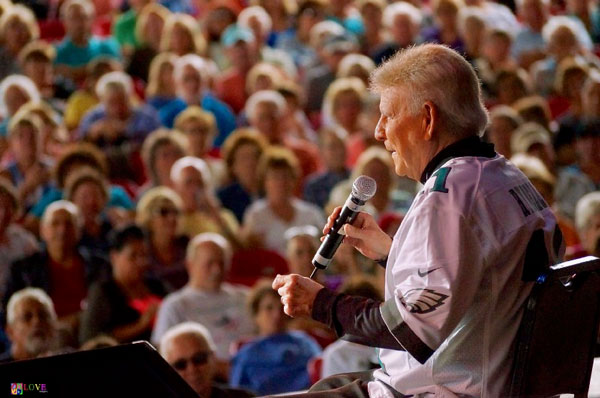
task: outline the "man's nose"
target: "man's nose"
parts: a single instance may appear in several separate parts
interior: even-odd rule
[[[385,128],[384,128],[382,119],[380,118],[375,128],[374,136],[376,140],[381,141],[385,141],[386,137],[385,136]]]

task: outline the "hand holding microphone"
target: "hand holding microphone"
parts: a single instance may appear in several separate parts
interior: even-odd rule
[[[353,224],[358,217],[361,216],[360,212],[364,206],[367,200],[373,197],[376,191],[376,181],[367,176],[360,176],[353,182],[352,191],[343,207],[336,209],[330,218],[328,225],[331,225],[328,230],[322,243],[314,257],[312,263],[315,268],[311,275],[311,280],[319,269],[325,269],[330,264],[337,249],[344,239],[343,233],[346,224]],[[379,229],[371,216],[370,218],[380,232],[384,233]],[[363,214],[361,218],[361,225],[365,222]],[[332,217],[336,217],[332,224]],[[353,244],[355,247],[360,248]]]

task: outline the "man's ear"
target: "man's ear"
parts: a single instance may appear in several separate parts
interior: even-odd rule
[[[425,141],[431,141],[434,135],[434,130],[436,126],[438,119],[438,111],[436,106],[430,101],[426,101],[423,106],[423,117],[422,126],[424,134],[423,137]]]

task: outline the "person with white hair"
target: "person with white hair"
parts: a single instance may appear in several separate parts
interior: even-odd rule
[[[77,324],[77,318],[81,309],[81,303],[86,298],[89,285],[104,275],[108,268],[105,260],[79,248],[78,242],[81,235],[82,221],[81,215],[77,207],[71,202],[64,200],[59,200],[49,205],[46,209],[41,220],[40,229],[40,236],[44,244],[43,249],[29,256],[15,262],[11,265],[5,287],[4,305],[14,292],[27,287],[40,287],[52,298],[58,317],[73,326]]]
[[[115,71],[103,75],[96,84],[96,93],[101,103],[91,109],[83,116],[77,132],[78,139],[88,141],[103,149],[109,149],[107,153],[110,166],[110,178],[138,181],[143,180],[138,171],[128,166],[132,155],[138,151],[146,137],[161,126],[157,111],[152,106],[145,104],[136,107],[133,102],[134,92],[132,79],[125,72]]]
[[[243,398],[255,396],[249,392],[225,386],[215,383],[214,379],[217,371],[217,362],[215,356],[216,346],[208,329],[199,323],[188,321],[172,327],[162,336],[159,347],[159,352],[163,357],[195,391],[202,398]]]
[[[383,26],[389,33],[391,39],[373,51],[371,57],[378,66],[386,59],[390,57],[399,50],[415,44],[419,41],[419,34],[423,18],[422,11],[410,3],[405,1],[399,1],[387,5],[383,12]]]
[[[559,64],[565,59],[571,57],[580,58],[582,62],[594,66],[600,66],[600,60],[592,53],[593,45],[591,38],[584,25],[578,19],[566,16],[554,16],[549,18],[542,29],[541,33],[545,43],[547,56],[543,59],[536,62],[531,65],[530,69],[537,92],[543,95],[547,95],[552,92],[555,79],[555,75]]]
[[[381,116],[374,135],[391,154],[396,174],[421,182],[422,187],[393,238],[389,237],[367,213],[361,212],[353,224],[346,224],[344,241],[371,259],[386,265],[385,302],[336,293],[308,278],[296,274],[276,276],[272,286],[280,294],[285,313],[293,317],[311,317],[334,328],[338,336],[352,336],[353,341],[379,348],[380,367],[373,371],[343,374],[322,380],[303,397],[365,397],[443,396],[498,397],[508,395],[517,332],[527,301],[537,275],[562,257],[564,247],[553,212],[524,174],[480,138],[489,120],[482,100],[480,84],[472,67],[461,55],[442,45],[426,44],[401,51],[377,69],[372,76],[372,89],[381,94]],[[323,231],[328,231],[340,214],[340,206],[333,211]]]
[[[69,0],[61,4],[60,17],[65,27],[66,34],[63,40],[56,44],[56,57],[54,61],[57,74],[71,79],[76,82],[81,83],[85,78],[87,64],[97,58],[105,56],[120,60],[121,58],[120,47],[117,41],[112,38],[101,38],[92,34],[92,25],[95,15],[95,6],[91,0]]]
[[[340,62],[337,73],[337,78],[348,77],[356,77],[362,80],[367,87],[370,73],[375,69],[376,65],[370,58],[362,54],[357,54],[353,53],[345,56]]]
[[[541,160],[550,172],[555,172],[554,162],[555,156],[552,144],[552,137],[550,132],[544,127],[534,122],[527,122],[520,126],[512,132],[511,141],[511,153],[514,155],[520,153],[524,153],[535,157]]]
[[[103,75],[96,84],[96,94],[100,100],[100,104],[86,113],[81,122],[78,132],[78,139],[86,139],[95,143],[100,147],[123,142],[123,138],[134,144],[140,145],[149,133],[160,127],[160,123],[157,112],[149,105],[135,107],[132,102],[134,94],[133,81],[125,72],[115,71]]]
[[[210,170],[206,162],[198,157],[186,156],[176,161],[171,168],[171,179],[174,189],[182,199],[184,215],[181,220],[180,231],[185,235],[192,237],[205,232],[218,233],[231,241],[236,248],[244,246],[239,238],[239,224],[231,211],[222,207],[216,196]]]
[[[255,5],[244,8],[239,14],[238,17],[237,22],[239,26],[252,30],[257,43],[265,43],[271,32],[272,26],[272,19],[263,7]]]
[[[48,353],[57,348],[58,340],[58,329],[57,316],[51,298],[42,289],[29,287],[16,292],[10,297],[7,307],[7,320],[6,331],[11,344],[10,350],[0,355],[0,363],[35,358]]]
[[[299,140],[292,138],[283,128],[283,119],[286,113],[286,103],[285,99],[279,92],[272,90],[261,90],[249,97],[245,105],[244,111],[250,125],[261,133],[268,141],[270,145],[279,145],[284,146],[294,152],[300,163],[302,179],[320,169],[320,161],[318,149],[315,145],[307,141]]]
[[[151,342],[159,343],[169,328],[186,321],[194,321],[203,324],[212,334],[216,346],[215,354],[221,364],[221,369],[226,370],[225,365],[229,359],[229,348],[231,344],[243,337],[250,335],[252,331],[252,324],[244,309],[247,289],[224,282],[225,277],[231,264],[232,252],[231,246],[227,240],[219,234],[207,232],[198,235],[192,239],[188,245],[186,255],[186,265],[189,277],[189,283],[181,289],[166,296],[158,312]]]
[[[594,191],[583,196],[577,203],[575,214],[575,223],[581,242],[582,247],[587,254],[596,256],[600,256],[600,191]]]
[[[204,110],[214,115],[218,132],[213,142],[215,146],[219,147],[228,135],[235,129],[236,125],[235,116],[230,107],[210,92],[208,83],[212,80],[211,69],[207,60],[195,54],[188,54],[176,60],[174,74],[175,83],[179,99],[170,103],[160,110],[159,116],[163,125],[172,128],[174,125],[176,117],[189,106],[194,105],[200,106]]]
[[[31,101],[38,102],[41,100],[41,96],[34,82],[26,76],[14,74],[4,78],[0,83],[0,117],[2,120],[0,123],[0,136],[5,137],[8,132],[8,127],[11,117],[14,116],[23,105]]]

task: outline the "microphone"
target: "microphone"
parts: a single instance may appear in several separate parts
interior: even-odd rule
[[[342,230],[344,224],[352,224],[367,201],[374,196],[377,187],[375,180],[367,176],[361,175],[353,183],[351,193],[345,203],[339,215],[330,229],[311,262],[315,268],[310,276],[311,280],[319,269],[325,269],[331,262],[336,251],[343,240],[344,236]]]

